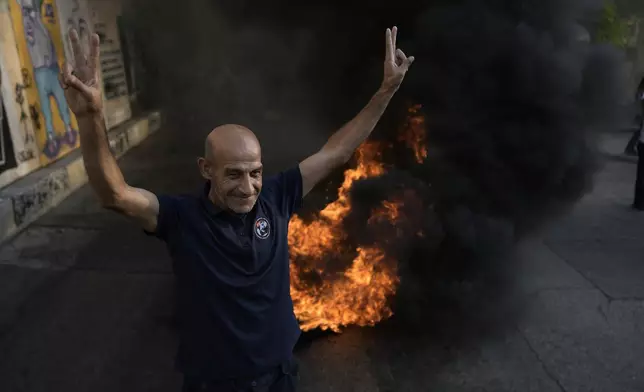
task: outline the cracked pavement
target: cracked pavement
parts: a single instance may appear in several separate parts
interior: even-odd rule
[[[450,391],[631,392],[644,390],[644,214],[630,210],[635,166],[631,161],[609,161],[598,176],[594,191],[585,197],[568,216],[555,223],[539,237],[525,240],[515,253],[521,268],[517,277],[526,303],[525,314],[504,335],[464,347],[450,347],[417,337],[411,338],[384,325],[373,328],[350,328],[340,335],[323,335],[298,352],[302,367],[301,391]],[[145,391],[180,391],[181,377],[172,370],[176,341],[173,319],[173,281],[169,259],[161,243],[144,235],[135,225],[112,213],[99,208],[87,185],[0,249],[0,390],[8,392]],[[201,136],[187,139],[163,129],[119,161],[130,184],[158,191],[183,192],[198,189],[199,180],[194,158],[203,146]],[[268,144],[265,149],[270,171],[284,167],[288,158],[270,153],[279,146]]]

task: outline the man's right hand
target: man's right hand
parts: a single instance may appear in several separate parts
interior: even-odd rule
[[[78,119],[102,114],[103,106],[102,92],[99,86],[99,49],[100,41],[97,34],[92,34],[90,41],[89,58],[85,56],[76,29],[70,29],[69,36],[71,42],[75,66],[73,67],[66,63],[60,79],[61,85],[65,91],[65,96],[69,106]]]

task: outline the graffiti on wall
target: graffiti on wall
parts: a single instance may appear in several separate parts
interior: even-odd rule
[[[28,86],[32,83],[31,76],[23,67],[19,59],[9,6],[6,1],[0,1],[0,67],[1,71],[0,94],[3,105],[2,112],[2,129],[0,142],[2,146],[2,160],[3,164],[0,169],[0,186],[1,188],[41,166],[34,131],[35,127],[30,117],[29,103],[24,86]]]
[[[19,57],[24,68],[23,75],[23,85],[18,87],[27,101],[28,111],[20,114],[22,118],[28,117],[34,124],[36,141],[40,151],[40,159],[43,164],[49,163],[78,147],[77,123],[66,102],[64,91],[60,85],[58,77],[64,58],[64,48],[62,43],[55,0],[9,0],[10,9]]]
[[[95,24],[95,30],[101,39],[101,73],[103,76],[103,87],[106,99],[110,100],[128,95],[127,86],[126,74],[119,42],[117,37],[111,35],[106,23],[99,22]]]
[[[9,131],[5,108],[4,104],[0,93],[0,173],[17,167],[15,160],[15,158],[13,159],[12,143]]]
[[[21,71],[22,79],[22,83],[17,83],[15,86],[16,103],[20,110],[20,121],[23,125],[30,120],[37,130],[41,128],[39,113],[34,105],[29,105],[29,114],[26,113],[25,108],[25,97],[24,90],[27,88],[32,87],[32,82],[28,70],[24,68]],[[26,147],[25,149],[16,153],[18,161],[23,162],[36,158],[35,150]],[[35,144],[35,138],[32,132],[24,132],[22,141],[25,146],[31,146]],[[23,129],[27,129],[26,125]]]
[[[121,12],[121,6],[112,2],[98,1],[91,1],[87,3],[91,17],[92,32],[98,35],[101,41],[100,50],[101,59],[100,64],[101,85],[104,98],[104,110],[106,125],[108,129],[122,123],[131,117],[130,97],[128,91],[126,69],[121,49],[121,39],[118,26],[117,19]],[[84,0],[80,0],[81,6]]]
[[[22,132],[22,142],[26,147],[22,150],[16,152],[16,159],[20,162],[25,162],[36,158],[35,152],[31,147],[35,142],[35,138],[32,132]],[[21,129],[28,129],[28,125],[26,123],[30,120],[30,116],[25,112],[25,101],[24,92],[25,84],[17,84],[15,86],[15,100],[20,112],[20,117]]]
[[[71,188],[69,174],[66,170],[60,170],[44,178],[34,187],[25,192],[13,197],[14,219],[17,226],[20,226],[27,222],[31,221],[40,215],[46,208],[51,206],[56,197],[66,193]]]

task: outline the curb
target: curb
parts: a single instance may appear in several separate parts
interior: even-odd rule
[[[638,162],[638,157],[636,156],[631,156],[624,154],[617,154],[608,152],[604,152],[602,153],[604,157],[611,160],[624,162],[629,163],[637,164]]]
[[[87,182],[87,178],[80,147],[61,159],[48,166],[35,171],[9,185],[0,191],[0,244],[4,243],[56,206]],[[152,111],[122,124],[107,132],[111,149],[117,159],[136,146],[161,127],[161,113],[157,111]]]

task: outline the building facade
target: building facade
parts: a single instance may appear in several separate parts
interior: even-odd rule
[[[126,79],[126,69],[121,51],[118,22],[121,7],[119,0],[0,0],[0,85],[2,108],[2,122],[0,140],[0,188],[33,171],[56,161],[79,147],[78,123],[67,104],[63,89],[59,86],[58,75],[65,62],[73,63],[73,56],[68,36],[69,27],[76,28],[86,49],[91,34],[96,32],[101,39],[101,57],[100,72],[101,84],[105,100],[104,115],[108,129],[116,126],[131,118],[131,112]]]
[[[627,70],[632,91],[635,91],[640,81],[644,76],[644,3],[640,0],[615,0],[615,3],[619,19],[621,20],[625,36],[623,46],[626,52],[627,64]]]

